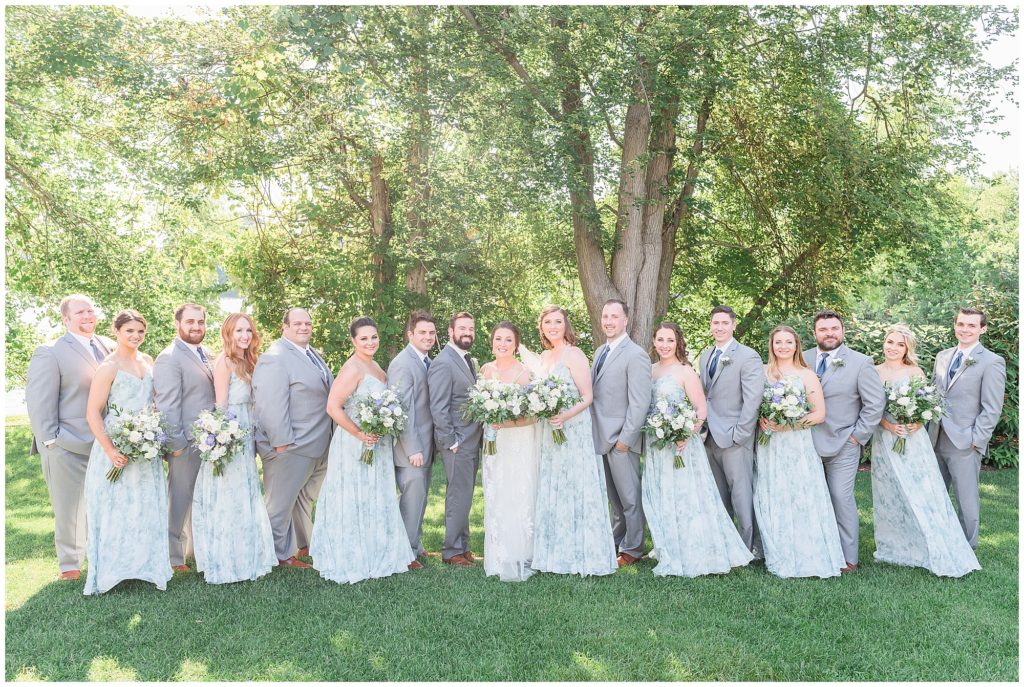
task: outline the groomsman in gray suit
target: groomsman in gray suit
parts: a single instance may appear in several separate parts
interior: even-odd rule
[[[97,318],[94,303],[88,296],[73,293],[60,302],[60,312],[67,332],[56,341],[36,347],[29,363],[25,396],[33,437],[30,455],[39,454],[44,478],[48,488],[55,517],[54,538],[61,580],[78,580],[86,544],[86,522],[84,486],[87,465],[94,438],[85,419],[86,404],[92,379],[99,364],[115,346],[114,342],[94,334]]]
[[[736,327],[736,314],[729,306],[719,305],[711,311],[710,329],[715,343],[700,355],[699,369],[707,400],[707,416],[705,446],[711,468],[723,502],[730,516],[735,515],[739,532],[745,544],[758,558],[762,557],[753,513],[753,473],[754,439],[765,380],[763,362],[756,351],[737,342],[732,336]]]
[[[813,442],[817,453],[821,456],[840,535],[840,541],[847,564],[841,571],[850,573],[858,568],[859,519],[854,492],[855,480],[863,444],[870,439],[883,414],[886,398],[881,381],[870,358],[845,346],[843,342],[845,334],[842,318],[835,311],[823,310],[815,315],[813,329],[817,347],[804,350],[805,363],[817,374],[822,384],[826,415],[824,422],[812,428]]]
[[[592,371],[593,389],[592,426],[595,448],[603,456],[608,493],[612,508],[612,527],[620,567],[633,564],[643,556],[644,526],[645,521],[642,506],[640,460],[642,449],[642,429],[651,400],[651,363],[649,355],[629,338],[626,332],[628,321],[628,305],[613,298],[605,303],[602,312],[602,328],[607,340],[595,352],[595,361]]]
[[[482,429],[479,423],[466,421],[462,418],[461,407],[468,398],[470,388],[475,384],[477,371],[469,352],[475,338],[475,322],[469,312],[458,312],[452,316],[448,330],[449,340],[435,359],[431,362],[427,377],[430,407],[434,430],[435,443],[442,456],[447,479],[445,498],[445,534],[441,558],[447,565],[472,566],[476,559],[470,550],[469,515],[471,508],[482,438]]]
[[[201,465],[201,459],[192,439],[191,426],[201,412],[213,408],[215,403],[211,352],[203,348],[202,343],[206,334],[206,310],[198,304],[186,303],[176,308],[175,317],[177,335],[173,342],[158,355],[154,365],[153,380],[156,405],[168,426],[169,446],[171,452],[168,459],[168,522],[170,563],[175,571],[187,571],[186,558],[193,557],[191,527],[191,511],[194,488]]]
[[[929,424],[929,429],[940,470],[947,488],[952,484],[958,505],[958,515],[965,536],[973,550],[977,548],[980,521],[979,480],[981,458],[986,452],[993,432],[1000,417],[1004,399],[1006,371],[1005,359],[981,345],[980,336],[987,330],[987,319],[982,311],[972,308],[961,308],[956,317],[954,327],[958,345],[937,353],[932,382],[944,392],[949,415]]]
[[[396,482],[401,495],[399,505],[411,546],[418,558],[426,554],[422,544],[422,525],[431,479],[433,451],[433,427],[427,377],[431,362],[428,353],[436,341],[436,324],[432,315],[420,309],[410,313],[407,323],[406,332],[409,343],[390,363],[387,370],[388,384],[396,387],[403,407],[407,409],[407,421],[405,430],[395,438],[394,459]],[[422,567],[420,561],[414,561],[409,568],[414,569]]]
[[[255,411],[258,423],[256,438],[258,452],[262,458],[265,499],[275,543],[276,554],[280,565],[301,568],[312,567],[296,557],[307,555],[312,528],[312,504],[318,496],[325,477],[333,424],[326,411],[327,399],[334,377],[320,354],[309,345],[313,329],[311,315],[303,308],[289,308],[283,317],[283,337],[275,341],[259,358],[252,377]]]

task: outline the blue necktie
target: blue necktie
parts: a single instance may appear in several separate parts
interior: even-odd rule
[[[826,352],[821,355],[816,370],[816,374],[820,379],[823,375],[827,367],[827,361],[830,354]]]
[[[464,354],[464,358],[468,366],[472,376],[475,378],[476,377],[476,373],[470,354]]]
[[[311,349],[307,348],[306,353],[307,356],[318,370],[325,381],[326,381],[328,377],[324,368],[318,360],[316,356],[312,353]]]
[[[95,358],[99,362],[103,362],[105,356],[100,350],[97,345],[95,339],[90,339],[90,347]]]
[[[599,373],[603,364],[605,361],[609,352],[610,347],[606,345],[599,357],[595,366],[594,374],[595,378]]]
[[[722,353],[721,349],[716,349],[715,354],[714,354],[708,369],[709,380],[713,379],[716,373],[719,360]]]
[[[200,358],[204,365],[208,365],[208,359],[203,350],[201,346],[197,346],[197,352]]]
[[[430,362],[430,360],[428,356],[424,356],[423,358],[423,362],[427,371],[429,372]]]
[[[962,363],[963,352],[958,350],[956,355],[953,360],[948,372],[947,383],[952,380],[956,373],[959,369]]]

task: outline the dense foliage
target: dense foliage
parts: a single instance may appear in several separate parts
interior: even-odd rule
[[[983,304],[993,320],[985,343],[1008,358],[1010,391],[993,458],[1002,465],[1017,460],[1017,174],[984,180],[973,175],[972,131],[994,125],[990,104],[1016,85],[1014,66],[992,66],[982,57],[986,44],[1017,29],[1017,10],[994,6],[536,7],[238,6],[208,17],[144,19],[102,6],[6,7],[7,384],[18,385],[38,335],[33,324],[70,291],[91,293],[107,314],[129,305],[149,316],[151,353],[171,340],[173,306],[187,299],[215,305],[219,293],[235,288],[265,330],[275,330],[287,305],[305,305],[315,314],[317,344],[335,366],[348,354],[347,321],[368,313],[381,323],[382,360],[402,345],[402,320],[409,307],[428,306],[443,319],[459,308],[478,314],[477,358],[488,357],[487,330],[501,318],[520,323],[527,346],[538,347],[534,316],[545,301],[566,304],[589,352],[602,339],[594,318],[606,297],[621,297],[633,307],[632,336],[646,345],[653,323],[666,316],[682,323],[694,349],[707,343],[706,312],[725,301],[742,313],[740,338],[760,348],[767,329],[782,320],[806,324],[817,307],[832,306],[851,317],[850,342],[878,357],[878,328],[899,319],[920,330],[926,369],[937,349],[952,343],[950,320],[957,304]]]

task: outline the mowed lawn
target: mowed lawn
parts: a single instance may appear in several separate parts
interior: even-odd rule
[[[485,578],[481,567],[460,570],[430,558],[426,569],[348,587],[321,580],[314,570],[278,569],[256,582],[208,586],[197,573],[176,574],[164,593],[145,583],[127,582],[100,598],[82,596],[83,583],[57,583],[51,512],[37,459],[27,456],[30,434],[25,420],[8,420],[6,430],[6,679],[11,680],[288,680],[292,681],[571,680],[1017,680],[1018,669],[1018,471],[982,473],[982,530],[978,554],[984,570],[959,580],[937,578],[921,570],[874,564],[870,474],[858,475],[857,493],[861,511],[861,571],[830,580],[779,580],[758,566],[695,580],[653,577],[649,561],[601,579],[539,575],[520,585]],[[443,533],[443,470],[437,469],[427,515],[426,546],[438,551]],[[472,517],[474,551],[483,554],[482,495],[479,486]]]

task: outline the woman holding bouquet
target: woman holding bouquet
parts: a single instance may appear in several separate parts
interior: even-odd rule
[[[692,428],[692,438],[673,442],[659,448],[656,435],[647,434],[642,489],[643,509],[650,529],[658,562],[652,573],[659,576],[672,575],[689,577],[728,572],[734,567],[748,564],[754,558],[745,545],[726,510],[711,472],[704,446],[697,434],[707,415],[707,406],[700,379],[688,360],[685,340],[679,326],[672,322],[663,322],[655,333],[650,357],[659,359],[652,367],[652,390],[651,413],[660,414],[659,403],[667,410],[671,407],[671,419],[679,418],[681,414],[695,411],[696,421]]]
[[[169,557],[167,521],[167,490],[162,461],[158,455],[145,460],[131,460],[116,448],[108,432],[114,432],[119,420],[146,410],[154,410],[152,358],[137,350],[145,338],[147,323],[140,313],[126,308],[116,315],[113,322],[113,333],[117,340],[117,348],[98,367],[90,388],[85,417],[95,438],[88,464],[85,485],[87,517],[87,551],[88,567],[84,595],[103,594],[125,579],[145,580],[164,590],[172,575]],[[121,468],[120,475],[111,480],[112,468]],[[101,415],[108,408],[106,420]]]
[[[251,378],[259,354],[260,336],[251,317],[243,312],[228,315],[221,328],[222,352],[216,358],[213,369],[216,407],[227,412],[226,419],[236,421],[246,433],[218,475],[212,462],[204,461],[198,475],[193,497],[192,526],[197,571],[203,572],[206,583],[217,584],[256,579],[270,572],[277,563],[269,518],[262,496],[256,467]]]
[[[532,567],[536,571],[583,575],[607,575],[617,571],[616,550],[612,537],[603,460],[594,447],[589,408],[592,402],[592,385],[588,360],[576,345],[576,335],[569,321],[567,312],[559,306],[549,305],[541,311],[538,323],[544,351],[541,356],[542,373],[560,377],[580,399],[576,404],[552,417],[540,427],[540,459]],[[566,437],[564,443],[556,443],[551,429],[561,429]]]
[[[793,410],[786,413],[787,422],[776,422],[762,417],[759,424],[764,436],[758,441],[754,466],[754,508],[768,570],[779,577],[838,577],[846,564],[821,460],[814,448],[810,427],[824,421],[825,409],[820,381],[804,362],[799,337],[791,327],[780,325],[773,329],[769,337],[769,360],[766,370],[765,403]],[[801,405],[800,394],[805,395],[806,403]]]
[[[484,524],[485,539],[484,571],[487,576],[497,576],[503,581],[524,581],[533,574],[530,564],[533,554],[533,540],[539,455],[535,420],[527,418],[493,425],[497,435],[495,454],[483,456]],[[492,352],[496,358],[480,367],[481,378],[521,387],[530,381],[530,372],[514,355],[520,344],[520,332],[512,322],[503,321],[496,325],[491,335]]]
[[[883,346],[885,362],[876,367],[887,393],[887,410],[872,439],[871,474],[876,546],[874,559],[892,564],[922,567],[939,576],[959,577],[980,568],[976,555],[965,538],[941,476],[931,442],[921,423],[900,423],[892,411],[905,415],[900,406],[921,405],[920,399],[930,397],[936,400],[937,390],[928,384],[923,372],[917,364],[915,335],[904,325],[893,325],[886,331]],[[923,420],[938,419],[937,403],[926,403],[921,414]]]
[[[363,397],[387,389],[386,374],[373,358],[379,347],[379,336],[376,324],[370,317],[359,317],[350,324],[349,332],[355,351],[342,366],[329,393],[326,411],[337,424],[329,451],[327,472],[317,503],[316,516],[310,542],[310,555],[322,578],[341,583],[354,583],[365,579],[379,578],[406,571],[415,559],[400,512],[396,491],[392,449],[393,437],[365,433],[353,418],[359,417],[358,406]]]

